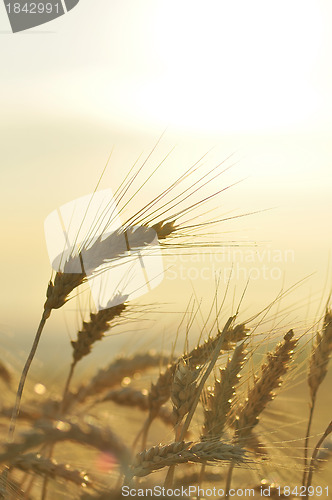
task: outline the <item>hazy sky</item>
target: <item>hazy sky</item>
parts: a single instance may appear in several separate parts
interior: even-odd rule
[[[228,183],[246,179],[225,196],[220,213],[253,211],[267,208],[271,210],[225,227],[225,238],[258,242],[261,248],[294,252],[294,259],[280,264],[282,279],[257,282],[250,292],[250,305],[260,307],[278,292],[284,279],[288,286],[315,272],[303,290],[303,296],[317,298],[325,283],[331,247],[331,179],[332,153],[331,130],[332,107],[331,36],[332,6],[328,1],[176,1],[81,0],[71,12],[50,23],[26,32],[11,35],[4,5],[0,4],[0,109],[1,211],[3,218],[1,273],[3,284],[1,327],[6,334],[22,333],[27,328],[29,336],[39,316],[50,271],[43,232],[43,222],[48,213],[67,201],[91,192],[112,148],[115,152],[105,186],[129,167],[142,151],[146,153],[167,126],[160,152],[178,146],[168,162],[168,173],[180,171],[211,147],[216,146],[210,162],[220,161],[234,152],[237,163],[222,182]],[[187,289],[179,298],[183,304],[187,301]]]

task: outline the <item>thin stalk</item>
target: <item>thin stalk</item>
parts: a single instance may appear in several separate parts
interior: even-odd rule
[[[13,440],[16,424],[17,419],[19,414],[21,401],[26,378],[37,349],[41,335],[47,319],[48,319],[51,313],[51,310],[45,309],[38,327],[32,347],[23,369],[17,391],[15,403],[12,414],[10,424],[8,435],[8,442],[12,442]]]
[[[311,460],[310,465],[307,482],[306,487],[306,493],[305,500],[308,500],[309,493],[308,490],[309,486],[311,486],[312,478],[313,475],[316,458],[320,448],[324,441],[332,431],[332,421],[331,421],[325,431],[321,438],[319,440],[313,452]]]
[[[147,439],[149,430],[152,423],[154,419],[149,416],[143,428],[142,433],[142,450],[146,449],[147,445]]]
[[[64,389],[61,403],[59,411],[59,419],[64,414],[66,407],[66,403],[69,392],[69,389],[71,381],[72,380],[77,361],[74,360],[71,364],[70,368],[65,385]],[[43,481],[41,497],[41,500],[46,500],[47,496],[47,492],[49,477],[45,476]],[[54,450],[55,444],[53,443],[50,447],[48,455],[48,459],[52,458]]]
[[[200,493],[200,489],[203,483],[205,473],[206,465],[204,464],[202,464],[201,469],[199,474],[198,483],[198,491],[197,500],[200,500],[201,498]]]
[[[46,474],[43,481],[41,496],[41,500],[46,500],[48,483],[49,482],[49,478]],[[50,460],[52,458],[54,447],[54,443],[50,445],[50,448],[47,456]]]
[[[231,485],[232,475],[234,467],[234,464],[231,464],[229,468],[226,480],[225,493],[225,498],[229,498],[230,487]]]
[[[308,455],[308,451],[309,439],[311,428],[316,399],[316,394],[312,399],[309,417],[306,435],[305,439],[304,454],[304,469],[303,474],[302,485],[305,486],[307,478],[307,473],[308,473],[307,469]]]
[[[75,368],[77,362],[74,360],[71,364],[69,374],[68,374],[63,393],[62,400],[60,407],[60,414],[61,416],[64,412],[66,408],[66,402],[68,397],[70,384],[72,380]]]

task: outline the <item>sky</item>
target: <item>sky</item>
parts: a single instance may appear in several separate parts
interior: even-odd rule
[[[43,234],[43,223],[47,215],[62,204],[91,192],[112,150],[112,160],[103,180],[103,187],[114,187],[141,153],[145,157],[161,135],[166,130],[151,162],[159,160],[175,146],[161,175],[163,179],[176,175],[210,149],[208,164],[213,165],[233,155],[228,164],[235,164],[220,180],[220,187],[241,181],[224,195],[216,207],[218,214],[260,212],[221,226],[225,240],[241,241],[245,254],[227,257],[227,265],[239,270],[246,258],[245,268],[254,267],[258,277],[251,277],[245,303],[248,312],[261,309],[284,288],[305,280],[286,304],[292,311],[290,319],[301,325],[305,313],[312,317],[331,287],[330,256],[332,240],[330,227],[332,203],[330,170],[332,163],[331,121],[332,115],[331,28],[332,6],[326,1],[180,1],[81,0],[73,10],[48,24],[12,35],[4,6],[0,4],[0,141],[1,205],[3,236],[1,251],[1,273],[3,285],[0,328],[8,345],[14,345],[18,337],[30,340],[38,322],[51,270]],[[177,272],[184,276],[177,285],[174,304],[166,292],[172,289],[172,274],[152,296],[146,296],[147,303],[166,302],[168,309],[184,310],[192,293],[207,295],[215,286],[215,262],[208,264],[207,279],[198,279],[192,262],[181,262]],[[49,327],[49,339],[67,338],[65,313],[57,312],[57,317]],[[249,277],[244,270],[239,279],[231,282],[237,302]],[[263,278],[263,265],[276,269],[273,277]],[[161,178],[151,182],[151,193],[160,188]],[[256,245],[254,264],[250,263],[252,243]],[[207,267],[202,256],[199,266]],[[308,302],[315,308],[308,313]]]

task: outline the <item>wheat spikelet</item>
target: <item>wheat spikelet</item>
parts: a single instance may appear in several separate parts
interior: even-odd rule
[[[168,237],[174,232],[178,229],[175,225],[176,220],[174,220],[170,222],[166,222],[165,220],[157,223],[151,226],[155,231],[158,237],[158,240],[162,240],[167,238]]]
[[[149,403],[148,390],[136,390],[130,387],[123,387],[123,388],[111,390],[105,396],[99,400],[95,401],[94,404],[110,401],[123,406],[136,407],[143,411],[148,411],[150,407]],[[165,424],[169,426],[173,426],[173,422],[172,413],[169,409],[165,407],[161,407],[157,415],[156,416],[162,420]]]
[[[140,453],[136,456],[130,471],[130,477],[137,476],[142,477],[162,468],[188,462],[201,463],[210,464],[223,461],[227,462],[232,461],[239,463],[245,463],[246,459],[246,455],[244,450],[238,446],[231,445],[219,442],[213,443],[202,442],[194,444],[191,442],[175,442],[165,446],[156,446]]]
[[[326,311],[323,327],[321,334],[317,333],[309,364],[308,382],[310,390],[312,402],[315,399],[318,388],[326,376],[329,359],[332,352],[332,316],[331,311]]]
[[[179,424],[183,418],[189,411],[195,398],[195,394],[197,389],[196,382],[200,372],[200,370],[196,368],[192,368],[189,363],[182,358],[178,363],[175,371],[171,388],[171,398],[173,405],[173,422],[175,426]]]
[[[120,315],[127,307],[124,302],[127,297],[123,297],[124,301],[116,305],[109,308],[100,310],[96,313],[90,313],[90,322],[83,322],[83,328],[78,332],[76,341],[72,341],[71,344],[73,348],[73,362],[76,363],[85,356],[90,354],[93,343],[103,338],[105,332],[109,330],[110,326],[110,322]]]
[[[245,339],[248,335],[249,330],[242,323],[233,328],[229,326],[226,331],[219,332],[215,337],[211,338],[193,349],[189,352],[180,357],[177,361],[172,363],[165,372],[160,375],[156,383],[152,384],[150,390],[149,397],[151,405],[151,414],[158,411],[158,408],[167,402],[171,394],[171,386],[177,364],[181,359],[185,359],[188,364],[192,369],[198,366],[202,366],[208,362],[219,340],[223,335],[222,350],[228,350],[233,349],[235,344]]]
[[[78,486],[91,486],[92,484],[86,472],[73,469],[68,465],[64,464],[59,464],[54,460],[48,459],[38,454],[30,453],[16,457],[11,463],[12,466],[26,472],[36,473],[36,474],[50,477],[54,479],[60,478],[61,479],[72,482]]]
[[[235,394],[235,388],[239,380],[239,373],[241,370],[245,361],[246,352],[244,343],[241,343],[234,351],[231,360],[227,363],[226,367],[220,370],[220,379],[216,380],[212,391],[208,394],[204,416],[203,434],[202,439],[220,438],[223,432],[226,421],[232,407],[232,400]]]
[[[58,271],[55,276],[54,281],[50,281],[46,293],[47,298],[44,304],[44,310],[47,311],[48,317],[52,309],[59,309],[67,302],[69,294],[77,287],[83,283],[86,277],[85,273],[72,273],[60,272]]]
[[[294,334],[291,329],[284,337],[284,340],[278,344],[273,352],[267,354],[267,361],[262,365],[260,378],[256,380],[254,386],[249,392],[248,396],[245,403],[237,409],[236,416],[236,434],[238,439],[244,440],[250,435],[253,428],[257,425],[259,416],[264,409],[268,402],[274,398],[274,391],[282,382],[281,377],[287,372],[297,340],[293,338]]]
[[[246,339],[249,334],[249,329],[246,328],[244,324],[240,324],[233,327],[229,326],[226,331],[219,331],[215,337],[211,337],[203,343],[195,348],[187,354],[189,362],[194,366],[201,365],[206,363],[209,359],[215,348],[221,336],[223,335],[223,340],[221,346],[220,351],[225,351],[232,350],[237,343],[242,341]]]
[[[164,372],[160,374],[156,383],[152,383],[150,389],[148,398],[149,398],[150,417],[153,418],[157,415],[159,411],[161,406],[167,402],[170,397],[171,393],[171,388],[174,375],[176,367],[176,363],[171,363]]]
[[[240,447],[235,445],[224,443],[219,441],[215,442],[214,441],[206,442],[205,441],[192,445],[189,451],[197,457],[197,460],[192,460],[197,462],[208,463],[222,461],[231,461],[237,464],[243,464],[248,461],[246,451]]]

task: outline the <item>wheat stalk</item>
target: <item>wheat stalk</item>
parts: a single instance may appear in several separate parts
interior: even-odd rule
[[[77,340],[71,342],[73,349],[73,363],[76,363],[91,352],[92,345],[97,341],[101,340],[110,327],[110,322],[121,315],[128,305],[124,304],[126,297],[123,297],[124,300],[120,303],[114,306],[101,310],[96,313],[90,313],[90,322],[83,322],[83,326],[77,335]]]
[[[321,334],[317,332],[314,345],[313,346],[309,362],[308,381],[311,399],[310,410],[307,429],[305,438],[304,453],[304,469],[302,483],[305,487],[307,475],[307,463],[309,439],[316,400],[317,392],[326,375],[328,364],[332,350],[332,316],[331,311],[326,310]]]
[[[309,487],[311,486],[313,474],[317,457],[320,448],[325,440],[332,432],[332,420],[328,425],[326,429],[316,445],[314,450],[312,456],[309,469],[306,486],[306,493],[305,500],[308,500],[309,492]]]

